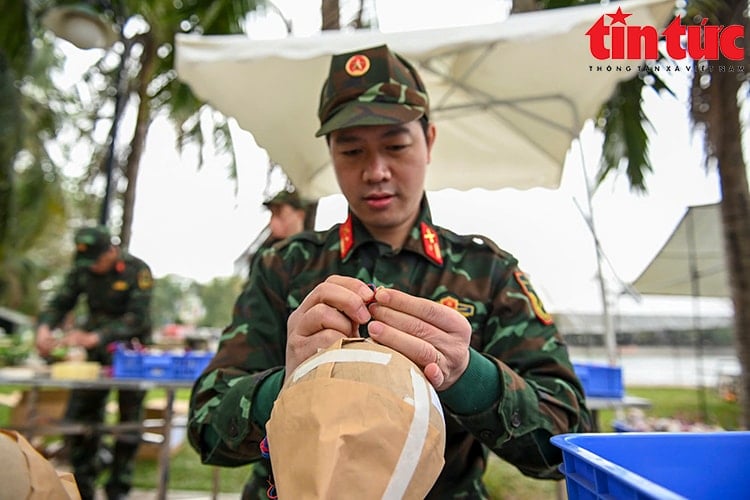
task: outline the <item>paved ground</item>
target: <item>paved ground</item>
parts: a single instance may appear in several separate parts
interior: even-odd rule
[[[170,490],[167,495],[167,500],[239,500],[241,493],[221,493],[216,497],[212,496],[211,492],[185,491]],[[154,490],[132,490],[127,500],[155,500],[157,497],[157,492]],[[106,500],[106,496],[102,491],[97,496],[97,500]]]

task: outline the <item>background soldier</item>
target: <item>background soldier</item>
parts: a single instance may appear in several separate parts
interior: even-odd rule
[[[151,333],[150,309],[153,281],[149,266],[138,258],[128,254],[112,243],[108,230],[103,227],[87,227],[78,231],[75,236],[76,251],[74,265],[68,272],[62,285],[39,316],[35,346],[42,357],[48,357],[57,346],[80,347],[85,349],[88,360],[111,366],[113,343],[122,342],[131,347],[131,343],[149,344]],[[94,434],[68,436],[66,440],[76,480],[83,500],[95,498],[95,481],[101,467],[99,457],[100,435]],[[118,434],[114,446],[110,477],[106,485],[106,492],[109,500],[125,498],[131,488],[135,456],[140,440],[140,431]],[[88,390],[76,389],[71,391],[65,417],[70,422],[97,424],[103,422],[110,390]],[[119,422],[141,423],[145,391],[118,390]],[[89,313],[81,325],[57,339],[51,331],[60,325],[68,312],[72,311],[82,296]]]

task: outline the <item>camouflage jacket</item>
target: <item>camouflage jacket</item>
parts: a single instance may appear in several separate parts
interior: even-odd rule
[[[39,317],[39,324],[46,324],[53,328],[59,326],[68,312],[73,310],[81,296],[85,296],[88,313],[83,328],[89,331],[96,331],[100,336],[100,344],[88,352],[90,360],[108,363],[107,344],[118,341],[129,341],[135,337],[143,343],[149,342],[151,334],[151,306],[153,279],[149,266],[139,258],[123,252],[119,259],[108,273],[100,275],[92,272],[88,269],[74,266],[66,275],[64,281]]]
[[[264,252],[261,263],[252,269],[249,281],[235,305],[232,323],[224,330],[217,354],[192,389],[188,438],[206,463],[233,467],[259,459],[258,443],[264,436],[264,428],[272,403],[262,401],[260,386],[272,384],[275,398],[283,379],[287,318],[313,288],[331,274],[349,275],[379,286],[392,287],[454,307],[468,318],[473,330],[471,344],[473,355],[489,360],[496,369],[489,378],[497,377],[491,406],[468,414],[451,411],[466,393],[456,392],[457,386],[473,391],[492,385],[483,380],[472,380],[468,372],[452,387],[440,394],[446,417],[445,467],[429,498],[481,498],[481,477],[486,467],[487,448],[514,465],[526,475],[543,478],[559,478],[560,451],[548,442],[553,434],[591,430],[591,417],[585,406],[582,387],[573,370],[565,343],[514,258],[481,236],[461,236],[432,224],[426,198],[422,204],[422,211],[403,248],[398,252],[374,240],[354,216],[325,232],[302,232]]]

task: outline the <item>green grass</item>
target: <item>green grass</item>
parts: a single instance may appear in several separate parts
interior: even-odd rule
[[[170,489],[211,491],[215,474],[217,474],[221,493],[239,493],[250,471],[249,466],[234,468],[216,468],[202,465],[196,452],[185,441],[172,457],[170,471]],[[536,480],[525,477],[512,466],[492,456],[485,478],[493,500],[530,500],[556,498],[558,489],[562,484],[557,482]],[[638,387],[628,387],[628,394],[649,399],[652,403],[652,408],[646,411],[648,416],[679,418],[686,421],[697,421],[701,414],[699,392],[695,389]],[[723,401],[714,390],[705,390],[708,423],[719,425],[728,430],[735,430],[739,428],[740,415],[739,406],[735,403]],[[156,460],[140,460],[137,464],[134,487],[141,489],[155,489],[158,478],[158,464]],[[598,416],[602,431],[610,431],[617,416],[613,410],[602,410]],[[0,405],[0,422],[7,422],[8,410]],[[163,391],[151,391],[148,399],[163,398]],[[189,391],[179,391],[177,397],[183,400],[187,399]]]
[[[685,422],[702,422],[701,413],[702,402],[699,390],[695,389],[652,387],[629,387],[627,391],[629,395],[649,399],[653,406],[645,412],[648,416],[680,419]],[[740,408],[738,404],[722,400],[716,391],[711,389],[705,389],[705,396],[707,420],[706,424],[717,425],[726,430],[736,430],[740,428]],[[611,431],[613,422],[618,419],[614,410],[601,410],[599,419],[602,431]]]
[[[224,493],[239,493],[250,472],[250,466],[235,468],[217,468],[201,465],[195,452],[186,442],[173,457],[171,462],[169,483],[171,489],[210,491],[215,471],[219,474],[219,490]],[[541,481],[528,478],[519,473],[514,467],[493,456],[490,460],[486,477],[488,489],[493,492],[493,498],[499,500],[536,500],[542,498],[554,498],[557,485],[555,481]],[[137,463],[134,487],[142,489],[154,489],[157,482],[158,463],[153,460],[142,460]]]

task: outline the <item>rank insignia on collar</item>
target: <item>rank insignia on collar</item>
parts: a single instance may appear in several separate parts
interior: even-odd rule
[[[438,235],[434,229],[424,222],[420,222],[420,227],[423,246],[426,255],[438,265],[443,265],[443,259]]]
[[[543,305],[541,300],[534,290],[527,276],[522,271],[515,271],[513,274],[521,289],[524,295],[529,301],[530,306],[534,314],[541,323],[545,325],[549,325],[553,323],[553,318],[546,310]]]
[[[342,260],[347,257],[354,244],[353,228],[351,212],[344,223],[339,226],[340,250],[340,256]]]
[[[446,306],[451,308],[457,311],[465,317],[472,317],[475,312],[475,306],[471,304],[465,303],[460,302],[456,297],[448,295],[442,298],[437,301],[439,303]]]

